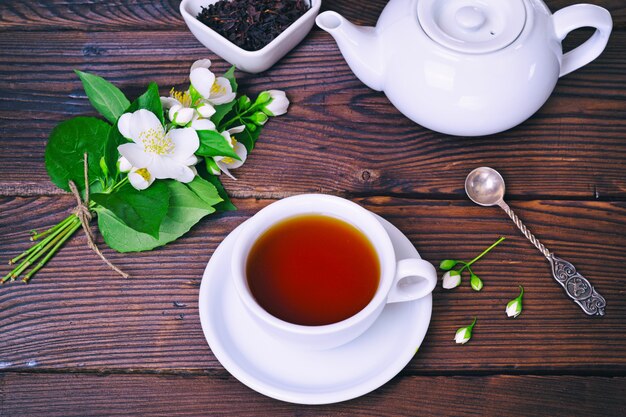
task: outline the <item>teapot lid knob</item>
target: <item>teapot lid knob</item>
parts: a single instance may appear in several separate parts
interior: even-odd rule
[[[450,49],[466,53],[484,53],[496,51],[506,47],[515,41],[526,25],[526,9],[523,0],[418,0],[417,7],[417,12],[419,23],[428,36],[435,42]]]
[[[477,30],[481,27],[486,23],[487,19],[484,13],[481,9],[475,7],[469,6],[466,6],[459,8],[455,15],[456,20],[459,25],[467,30],[471,30],[473,31]]]

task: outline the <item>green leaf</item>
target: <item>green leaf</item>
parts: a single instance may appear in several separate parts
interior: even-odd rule
[[[211,183],[216,189],[219,195],[223,201],[213,207],[219,211],[233,211],[237,209],[232,203],[221,182],[218,176],[212,174],[208,171],[206,166],[202,164],[195,165],[199,176]],[[209,158],[204,159],[208,162]]]
[[[214,185],[223,201],[213,207],[219,211],[234,211],[238,209],[233,205],[222,184],[218,177],[214,175],[209,175],[207,180]]]
[[[123,93],[114,85],[103,78],[95,75],[75,70],[82,83],[87,96],[90,102],[95,109],[110,122],[114,124],[117,120],[125,111],[129,107],[130,103]]]
[[[253,150],[256,142],[257,141],[261,131],[261,127],[257,127],[254,131],[250,131],[247,127],[242,133],[237,134],[237,140],[242,143],[243,143],[249,154]]]
[[[215,186],[206,180],[199,176],[195,176],[194,180],[185,185],[190,189],[199,197],[210,207],[212,207],[224,201],[220,196]]]
[[[140,96],[135,100],[133,102],[128,109],[127,112],[133,112],[140,109],[145,109],[150,111],[154,113],[160,121],[163,126],[165,122],[163,110],[158,89],[158,85],[154,82],[151,82],[148,87],[146,92]]]
[[[99,163],[101,171],[104,177],[108,177],[109,175],[109,170],[105,160],[105,158],[104,156],[100,158]]]
[[[168,210],[170,194],[169,188],[159,180],[145,190],[137,190],[128,184],[111,194],[93,194],[90,198],[100,206],[95,208],[98,213],[103,209],[110,211],[127,226],[138,232],[146,233],[157,239],[159,238],[159,228]]]
[[[234,65],[229,68],[229,70],[222,76],[225,78],[229,80],[232,90],[232,91],[236,93],[238,88],[238,85],[236,81],[235,75],[234,75],[236,67]]]
[[[217,156],[230,157],[237,160],[241,160],[234,150],[223,136],[217,132],[209,130],[200,130],[195,132],[197,133],[200,141],[200,145],[198,149],[195,153],[196,155],[213,157]]]
[[[225,116],[231,112],[237,101],[233,100],[231,102],[214,106],[216,112],[211,116],[210,120],[218,127],[220,123],[224,118]],[[234,111],[232,117],[236,117]]]
[[[150,250],[176,240],[184,234],[202,218],[214,212],[215,208],[211,207],[184,184],[173,180],[164,180],[163,182],[168,188],[170,192],[169,207],[168,211],[160,226],[158,239],[148,234],[139,232],[127,226],[114,214],[108,210],[101,210],[98,214],[98,226],[107,244],[112,248],[120,252],[132,252]]]
[[[45,150],[45,165],[52,182],[63,190],[70,191],[68,181],[73,180],[79,190],[85,189],[84,178],[84,152],[88,153],[88,169],[89,183],[92,184],[104,179],[99,164],[104,152],[111,126],[103,120],[91,117],[77,117],[60,123],[53,129]]]

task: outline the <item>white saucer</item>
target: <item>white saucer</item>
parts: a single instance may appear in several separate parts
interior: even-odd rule
[[[415,354],[425,336],[431,317],[432,295],[414,301],[387,305],[378,319],[364,334],[347,344],[330,350],[310,350],[283,343],[262,331],[253,321],[240,301],[230,278],[230,254],[239,231],[245,226],[245,222],[226,237],[215,251],[205,270],[200,288],[199,301],[200,318],[204,334],[214,355],[231,374],[245,385],[267,396],[288,402],[304,404],[327,404],[351,399],[368,393],[384,384],[402,370]],[[394,226],[383,218],[377,216],[390,235],[398,259],[420,256],[411,242]]]

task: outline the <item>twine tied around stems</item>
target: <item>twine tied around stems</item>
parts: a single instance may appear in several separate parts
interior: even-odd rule
[[[87,246],[91,249],[113,270],[123,277],[128,279],[129,275],[121,270],[110,262],[99,249],[95,243],[94,236],[89,224],[93,217],[93,216],[89,207],[89,192],[88,169],[88,154],[84,152],[84,172],[85,194],[84,200],[81,199],[81,195],[72,179],[68,182],[70,189],[77,201],[77,205],[73,212],[77,217],[79,219],[87,239]]]

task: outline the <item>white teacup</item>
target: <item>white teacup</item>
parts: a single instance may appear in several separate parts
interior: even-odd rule
[[[248,311],[262,329],[284,341],[294,343],[303,347],[318,349],[326,349],[336,347],[346,343],[363,333],[378,317],[387,303],[412,301],[430,294],[436,286],[437,278],[435,268],[427,261],[414,258],[397,260],[390,238],[384,228],[372,213],[357,204],[339,197],[320,194],[304,194],[283,199],[269,205],[248,220],[235,242],[231,263],[232,277],[238,295]],[[250,290],[246,275],[246,265],[249,252],[256,241],[266,230],[282,220],[304,214],[317,214],[331,216],[350,224],[362,232],[373,246],[377,255],[380,266],[380,274],[378,287],[371,301],[360,311],[347,319],[327,325],[308,326],[289,323],[270,314],[259,305]]]

